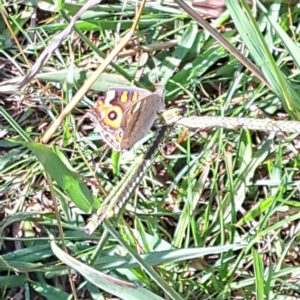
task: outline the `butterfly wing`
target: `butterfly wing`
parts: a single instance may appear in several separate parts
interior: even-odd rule
[[[138,141],[145,136],[145,135],[150,129],[157,118],[159,113],[163,110],[164,106],[164,100],[159,94],[153,93],[143,98],[139,101],[131,106],[129,108],[124,115],[121,126],[126,129],[123,134],[121,149],[129,149]]]
[[[152,93],[144,89],[136,88],[111,88],[106,92],[104,97],[100,97],[97,101],[92,111],[88,114],[97,125],[97,129],[105,141],[113,148],[118,151],[129,149],[149,131],[159,113],[164,107],[163,88],[158,88],[156,92]]]

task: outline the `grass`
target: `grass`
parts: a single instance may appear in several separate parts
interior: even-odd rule
[[[299,298],[298,272],[299,198],[299,175],[298,134],[291,134],[215,129],[209,131],[189,130],[175,126],[170,129],[151,166],[128,203],[121,218],[108,220],[90,237],[83,230],[92,210],[99,204],[136,161],[136,157],[147,150],[155,128],[129,152],[123,152],[119,158],[105,147],[97,132],[86,125],[79,128],[78,121],[108,87],[130,85],[138,66],[140,49],[152,47],[149,61],[139,84],[150,89],[157,79],[166,87],[166,108],[180,108],[185,116],[206,115],[299,120],[299,54],[298,41],[300,8],[294,3],[257,3],[256,16],[245,4],[227,0],[227,12],[210,22],[228,41],[252,61],[261,71],[270,87],[266,86],[174,4],[147,3],[134,38],[94,84],[91,89],[54,134],[49,144],[44,147],[36,142],[99,64],[100,58],[108,54],[129,29],[135,16],[135,3],[130,0],[124,8],[118,3],[97,5],[83,15],[72,33],[59,47],[35,78],[21,91],[10,86],[11,81],[25,75],[45,47],[68,23],[66,16],[73,17],[82,4],[63,3],[38,9],[37,22],[28,33],[33,9],[30,5],[1,1],[0,36],[1,81],[0,88],[0,147],[1,255],[0,290],[3,300],[11,297],[59,299],[93,299],[113,296],[124,299],[293,299]],[[165,42],[173,42],[171,47],[159,47]],[[133,56],[132,49],[139,49]]]

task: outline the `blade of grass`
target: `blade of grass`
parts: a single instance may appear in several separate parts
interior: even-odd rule
[[[227,7],[234,21],[237,28],[257,65],[259,66],[275,94],[277,95],[288,114],[294,119],[300,119],[300,98],[298,93],[293,88],[282,72],[277,66],[271,54],[258,25],[252,14],[246,1],[242,0],[244,10],[233,0],[226,0]]]

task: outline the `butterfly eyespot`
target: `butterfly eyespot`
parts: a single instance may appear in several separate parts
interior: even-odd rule
[[[115,111],[111,111],[110,113],[109,111],[108,118],[112,121],[113,121],[117,119],[118,115]]]
[[[115,106],[106,108],[105,110],[105,114],[103,116],[103,120],[104,124],[112,128],[119,128],[121,124],[123,114],[122,113],[122,108],[117,105]]]

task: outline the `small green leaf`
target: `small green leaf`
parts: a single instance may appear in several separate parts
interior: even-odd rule
[[[22,142],[21,144],[25,146],[33,152],[43,166],[45,170],[51,177],[65,192],[69,196],[76,206],[82,210],[87,213],[90,212],[94,205],[94,200],[93,196],[81,179],[79,175],[72,171],[67,167],[53,150],[46,146],[37,143],[31,142]]]

